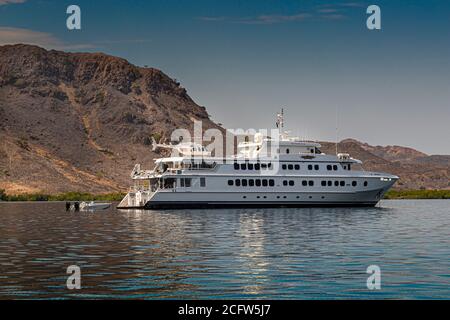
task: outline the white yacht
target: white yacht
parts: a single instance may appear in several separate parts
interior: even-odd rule
[[[320,152],[320,143],[291,138],[284,133],[277,140],[256,133],[253,140],[238,144],[238,153],[230,157],[212,157],[203,145],[192,143],[181,143],[177,145],[158,145],[162,147],[176,149],[178,156],[155,159],[156,167],[152,170],[141,170],[140,165],[136,165],[131,175],[134,185],[118,206],[119,209],[135,208],[152,209],[187,208],[261,207],[298,207],[321,206],[327,207],[348,206],[375,206],[399,178],[390,174],[364,171],[359,160],[351,158],[349,154],[341,154],[331,155]],[[278,116],[282,128],[283,119]]]

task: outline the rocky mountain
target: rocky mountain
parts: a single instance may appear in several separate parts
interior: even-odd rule
[[[450,156],[441,156],[435,155],[429,156],[421,152],[411,148],[396,146],[389,146],[385,147],[379,146],[371,146],[353,139],[347,139],[339,142],[338,147],[339,152],[348,153],[353,157],[363,161],[363,167],[365,170],[386,172],[398,175],[400,178],[394,187],[396,189],[450,189]],[[322,142],[324,152],[329,153],[335,153],[335,143]]]
[[[123,59],[100,53],[68,53],[27,45],[0,46],[0,189],[4,189],[10,194],[46,192],[55,193],[72,191],[98,193],[126,191],[130,183],[129,174],[136,162],[150,168],[154,158],[162,155],[152,152],[150,146],[152,137],[157,140],[169,138],[173,130],[179,128],[192,129],[192,120],[202,120],[204,130],[211,128],[223,129],[211,121],[206,110],[194,102],[180,84],[159,70],[134,66]],[[370,145],[350,139],[339,142],[339,152],[349,152],[353,157],[363,160],[365,169],[394,173],[402,177],[395,187],[401,189],[450,189],[450,156],[429,156],[413,149],[396,146],[383,147]],[[323,142],[325,152],[334,153],[335,144]]]
[[[130,183],[129,176],[135,162],[149,165],[156,155],[150,148],[151,138],[167,138],[175,128],[192,129],[192,120],[201,120],[204,128],[221,128],[211,121],[205,109],[194,102],[181,85],[157,69],[136,67],[123,59],[100,53],[68,53],[27,45],[0,45],[0,188],[12,193],[85,191],[95,193],[127,190]]]
[[[362,143],[356,140],[352,139],[347,139],[342,141],[344,143],[349,143],[353,142],[359,144],[361,148],[377,156],[389,161],[412,162],[420,158],[425,158],[429,156],[426,154],[411,148],[399,146],[372,146],[366,143]]]

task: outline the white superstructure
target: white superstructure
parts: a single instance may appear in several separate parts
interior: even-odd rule
[[[226,158],[211,157],[209,152],[203,146],[192,143],[183,143],[176,145],[159,145],[159,147],[169,147],[175,149],[180,156],[155,159],[156,167],[152,170],[141,170],[140,165],[136,165],[131,176],[135,183],[131,190],[121,202],[117,208],[205,208],[228,207],[293,207],[316,206],[374,206],[399,178],[390,174],[355,170],[362,162],[352,158],[347,154],[328,155],[321,152],[319,143],[301,140],[281,134],[279,140],[256,134],[253,141],[238,144],[238,155]],[[277,122],[282,127],[283,122],[282,115]]]

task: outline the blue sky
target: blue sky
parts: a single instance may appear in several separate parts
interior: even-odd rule
[[[351,137],[373,144],[410,146],[431,154],[450,154],[450,1],[442,0],[417,1],[413,0],[363,1],[352,0],[304,1],[230,0],[100,1],[0,0],[0,44],[26,42],[68,51],[100,51],[125,58],[134,64],[156,67],[180,81],[197,103],[205,106],[215,120],[230,128],[269,128],[273,126],[276,112],[283,106],[287,115],[286,126],[295,134],[312,139],[335,140],[336,108],[338,112],[339,138]],[[66,7],[71,4],[79,4],[82,14],[82,31],[69,31],[66,27]],[[366,7],[371,4],[380,5],[382,17],[382,31],[369,31],[366,27]]]

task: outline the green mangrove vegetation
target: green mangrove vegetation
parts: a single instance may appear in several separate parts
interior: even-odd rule
[[[42,194],[40,193],[30,194],[10,195],[6,194],[4,190],[0,190],[0,200],[7,201],[118,201],[122,200],[125,195],[124,193],[95,194],[75,192],[71,192],[51,195],[49,194]]]
[[[384,199],[450,199],[450,190],[390,190],[385,194]]]

